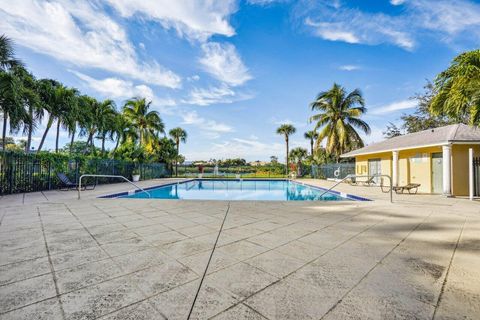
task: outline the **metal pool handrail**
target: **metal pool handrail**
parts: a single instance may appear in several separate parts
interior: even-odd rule
[[[145,190],[134,183],[125,177],[120,175],[107,175],[89,174],[85,174],[81,176],[80,176],[79,180],[78,189],[78,199],[80,199],[81,186],[81,182],[83,177],[100,177],[115,178],[119,178],[124,180],[147,194],[150,199],[151,197],[150,193]]]
[[[339,181],[331,187],[325,191],[320,195],[320,197],[327,193],[333,189],[341,183],[348,179],[353,178],[362,178],[381,177],[386,177],[389,179],[390,185],[390,191],[389,189],[390,195],[390,202],[393,203],[393,185],[391,176],[387,175],[382,175],[376,174],[368,176],[369,175],[363,175],[363,176],[352,174],[350,174],[348,175]]]

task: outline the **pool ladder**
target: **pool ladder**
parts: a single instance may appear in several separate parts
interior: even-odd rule
[[[391,176],[387,175],[375,174],[370,176],[366,175],[360,175],[350,174],[345,177],[336,183],[331,187],[325,191],[320,195],[320,197],[332,190],[341,183],[348,179],[355,178],[363,178],[382,177],[386,177],[389,179],[390,185],[389,194],[390,192],[390,202],[393,203],[393,189],[392,180]]]
[[[119,178],[129,183],[148,195],[149,198],[152,198],[151,197],[150,193],[145,190],[134,183],[125,177],[120,175],[107,175],[89,174],[85,174],[81,176],[80,176],[79,180],[78,189],[78,198],[80,201],[81,185],[82,178],[87,177],[98,177],[115,178]]]

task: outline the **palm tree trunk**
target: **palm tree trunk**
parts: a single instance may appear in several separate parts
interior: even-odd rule
[[[102,138],[101,151],[102,156],[104,155],[105,149],[105,137],[103,134]]]
[[[117,139],[116,144],[112,153],[113,155],[115,154],[120,142],[120,137],[117,137]]]
[[[177,143],[177,158],[175,162],[176,173],[176,177],[178,177],[178,164],[179,148],[179,143]]]
[[[61,123],[60,119],[58,119],[56,133],[56,139],[55,152],[58,153],[59,137],[60,131],[60,127]]]
[[[88,151],[90,142],[91,142],[93,135],[92,131],[91,133],[90,131],[89,133],[85,147],[84,152],[85,155]]]
[[[288,177],[288,173],[289,167],[288,169],[289,162],[288,158],[289,152],[289,140],[287,136],[286,138],[286,166],[286,174]]]
[[[69,153],[72,154],[73,150],[73,145],[76,132],[76,127],[75,127],[72,132],[71,137],[69,149]]]
[[[140,130],[139,135],[139,145],[142,146],[143,138],[142,130]]]
[[[33,130],[33,108],[30,104],[29,109],[29,116],[28,131],[27,142],[25,148],[25,152],[28,153],[30,149],[31,145],[32,136]]]
[[[6,147],[6,131],[8,115],[6,112],[3,113],[4,117],[3,122],[2,139],[2,148],[5,153]]]
[[[311,154],[313,160],[313,153],[314,149],[313,151],[314,143],[313,139],[312,138],[310,143],[311,145]]]
[[[49,117],[45,131],[43,135],[39,146],[37,152],[40,152],[43,146],[44,142],[49,130],[52,125],[53,121],[53,119],[52,115],[49,115]]]

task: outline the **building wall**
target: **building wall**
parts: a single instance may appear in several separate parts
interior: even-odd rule
[[[432,189],[432,180],[431,153],[442,152],[442,148],[440,147],[418,148],[419,149],[403,150],[399,151],[398,175],[399,173],[398,182],[399,185],[405,185],[409,183],[418,183],[421,185],[418,191],[424,193],[431,193]],[[366,155],[356,157],[356,174],[368,174],[368,159],[381,159],[381,168],[382,174],[392,175],[392,155],[391,151],[386,153],[382,153]]]
[[[392,165],[392,153],[381,153],[377,154],[361,156],[356,157],[356,175],[370,175],[369,170],[368,159],[380,159],[381,173],[387,175],[391,175]]]
[[[469,148],[474,148],[474,157],[480,157],[480,145],[459,145],[457,144],[452,146],[452,194],[456,196],[467,196],[469,193],[468,174],[469,174],[468,170],[469,166],[468,161],[468,153]]]

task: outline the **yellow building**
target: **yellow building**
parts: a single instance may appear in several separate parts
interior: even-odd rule
[[[342,155],[342,158],[355,157],[356,175],[367,175],[382,174],[391,176],[395,186],[401,186],[411,183],[420,183],[419,192],[460,196],[465,196],[469,194],[469,149],[473,150],[474,157],[480,157],[480,128],[473,127],[462,124],[455,124],[396,137],[358,149]]]

